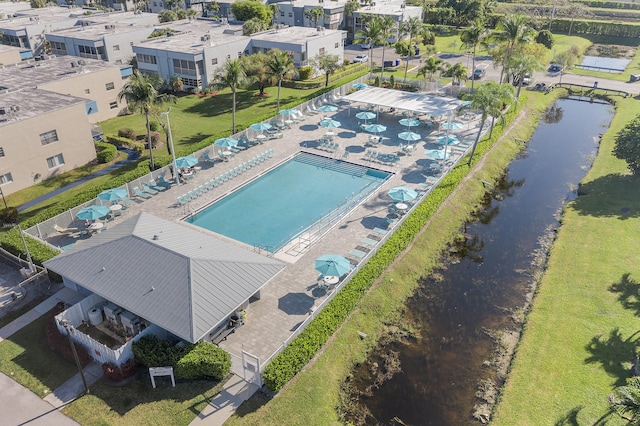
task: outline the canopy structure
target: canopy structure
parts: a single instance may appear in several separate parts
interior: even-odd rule
[[[441,116],[452,110],[456,109],[463,104],[459,99],[422,94],[423,93],[413,93],[390,89],[370,87],[366,89],[357,91],[341,98],[351,103],[362,103],[393,108],[400,110],[412,111],[418,114],[437,116]]]

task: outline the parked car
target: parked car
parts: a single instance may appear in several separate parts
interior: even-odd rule
[[[473,73],[472,78],[475,80],[477,80],[481,78],[485,75],[486,71],[486,68],[484,67],[476,67],[476,68]]]
[[[373,46],[372,45],[371,43],[363,43],[361,44],[360,45],[361,49],[366,50],[364,49],[369,49]]]
[[[525,74],[523,78],[523,85],[527,86],[533,82],[533,80],[530,74]]]
[[[364,54],[359,54],[354,58],[353,62],[359,62],[363,63],[367,62],[369,58],[368,55]]]
[[[548,72],[553,72],[551,73],[560,72],[561,70],[561,66],[558,64],[551,64],[548,69]]]

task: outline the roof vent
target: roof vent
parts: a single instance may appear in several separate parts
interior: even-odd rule
[[[159,240],[159,236],[156,234],[154,235],[153,235],[152,239],[155,240]]]

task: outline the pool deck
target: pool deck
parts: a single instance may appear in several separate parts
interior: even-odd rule
[[[379,190],[338,222],[318,241],[307,247],[299,247],[295,250],[286,247],[274,256],[288,266],[262,289],[260,300],[250,303],[245,324],[219,345],[239,357],[243,350],[260,358],[261,363],[268,359],[328,295],[317,285],[318,273],[314,268],[314,260],[323,254],[334,253],[360,260],[349,253],[356,248],[365,252],[372,249],[363,239],[370,243],[380,238],[373,228],[388,228],[386,217],[393,202],[386,193],[390,188],[402,185],[422,190],[432,161],[424,155],[424,150],[443,147],[435,142],[436,136],[444,135],[447,130],[429,129],[424,124],[410,129],[424,137],[421,141],[411,142],[417,149],[410,155],[400,153],[398,162],[392,165],[369,161],[364,155],[370,150],[391,155],[400,152],[400,140],[396,135],[408,129],[397,122],[402,117],[380,113],[378,123],[387,126],[382,144],[376,147],[366,146],[370,133],[360,129],[357,107],[338,102],[339,112],[308,114],[306,119],[283,131],[283,138],[270,140],[237,154],[228,161],[214,164],[201,163],[202,168],[189,183],[171,188],[135,205],[124,211],[122,216],[107,224],[107,228],[130,216],[142,211],[170,220],[180,220],[191,212],[196,211],[284,161],[302,150],[337,159],[344,159],[351,162],[395,173]],[[177,205],[176,197],[268,150],[275,150],[272,157],[190,202],[187,207]],[[462,129],[449,132],[462,140],[472,143],[478,130],[479,114],[467,114],[465,118],[457,118],[463,125]],[[340,145],[333,153],[317,149],[318,140],[327,130],[334,131],[334,141]],[[325,115],[341,122],[342,126],[336,129],[319,128],[318,123]],[[463,155],[463,149],[454,148],[454,160]],[[219,237],[253,250],[254,248],[221,236]],[[202,232],[210,232],[194,227]]]

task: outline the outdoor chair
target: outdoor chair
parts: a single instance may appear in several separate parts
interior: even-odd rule
[[[79,230],[78,228],[63,228],[57,225],[57,224],[53,226],[55,227],[54,228],[57,233],[65,235],[69,235],[80,231]]]
[[[202,158],[203,156],[203,160],[208,163],[215,164],[216,162],[215,160],[211,158],[207,152],[204,152]]]
[[[150,179],[149,184],[150,187],[155,190],[159,192],[164,191],[167,189],[166,187],[158,185],[154,179]]]
[[[136,186],[136,187],[133,188],[134,195],[141,198],[146,199],[152,198],[151,197],[151,195],[143,193],[140,189],[140,188]]]
[[[384,236],[390,231],[377,227],[376,226],[373,230],[373,232],[382,236]]]
[[[364,238],[360,241],[364,244],[371,247],[375,247],[377,244],[379,242],[369,238]]]
[[[274,154],[275,152],[273,149],[269,149],[268,151],[267,149],[267,154],[270,159]]]
[[[177,204],[181,206],[182,206],[188,203],[190,200],[186,194],[184,194],[182,195],[177,197]]]
[[[158,191],[155,190],[149,187],[146,183],[142,183],[142,185],[143,191],[149,194],[154,195],[158,194]]]
[[[122,198],[117,201],[117,202],[123,206],[123,210],[129,207],[134,204],[135,204],[134,201],[128,198]]]
[[[158,176],[158,180],[159,184],[163,186],[168,189],[169,188],[175,183],[170,182],[165,180],[163,175]]]

